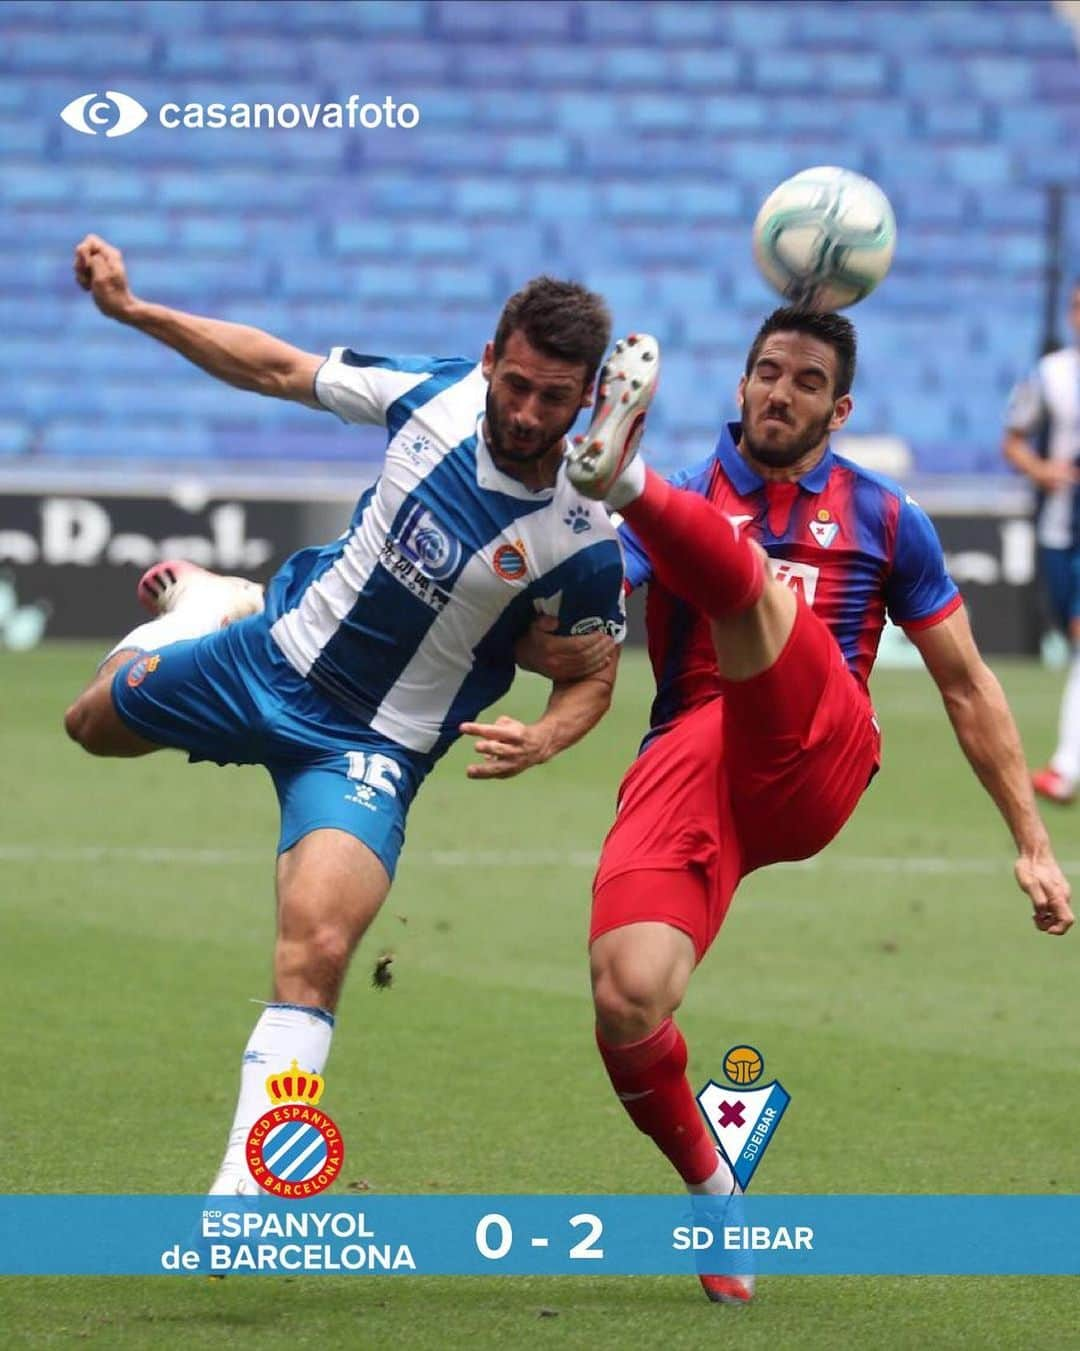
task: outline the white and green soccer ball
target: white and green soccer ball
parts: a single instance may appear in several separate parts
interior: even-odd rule
[[[838,167],[824,166],[806,169],[780,184],[764,201],[753,226],[753,245],[756,262],[767,281],[793,305],[820,311],[841,309],[863,299],[879,284],[889,270],[897,240],[894,212],[884,192],[869,178]]]

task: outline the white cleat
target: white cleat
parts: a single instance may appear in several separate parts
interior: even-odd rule
[[[220,627],[261,612],[264,606],[264,592],[262,586],[247,579],[220,575],[184,560],[165,560],[154,565],[144,573],[137,586],[137,596],[143,607],[153,615],[158,616],[191,604],[197,605],[212,615],[219,616],[218,623]]]
[[[658,384],[660,363],[658,341],[648,334],[633,334],[616,343],[613,352],[599,373],[596,410],[586,434],[576,437],[566,456],[570,481],[585,496],[599,500],[604,498],[627,465],[634,459],[643,432],[646,413]]]

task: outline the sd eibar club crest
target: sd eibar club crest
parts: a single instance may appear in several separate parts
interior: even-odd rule
[[[726,1087],[711,1079],[697,1095],[697,1101],[720,1150],[730,1167],[741,1189],[745,1191],[790,1101],[790,1096],[776,1080],[760,1088],[752,1087],[764,1073],[764,1059],[755,1047],[740,1045],[731,1048],[724,1057],[724,1073],[736,1087]]]

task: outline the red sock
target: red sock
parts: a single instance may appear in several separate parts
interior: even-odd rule
[[[620,512],[645,547],[660,583],[713,618],[723,618],[746,610],[759,599],[764,585],[764,566],[761,553],[727,516],[701,495],[677,489],[647,468],[645,491]]]
[[[644,1040],[620,1046],[607,1045],[597,1029],[597,1043],[613,1087],[638,1129],[651,1137],[688,1185],[700,1184],[716,1170],[717,1154],[686,1077],[687,1046],[673,1019],[668,1018]]]

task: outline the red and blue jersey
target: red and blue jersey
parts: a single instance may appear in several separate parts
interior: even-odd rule
[[[908,631],[932,627],[954,612],[963,602],[946,568],[940,544],[931,521],[902,487],[827,450],[819,464],[795,483],[765,482],[738,452],[739,423],[728,424],[712,457],[672,478],[674,485],[701,494],[757,539],[768,554],[773,575],[799,592],[832,632],[854,677],[866,688],[886,616]],[[654,734],[722,691],[707,618],[654,580],[647,553],[626,523],[620,527],[628,590],[649,583],[646,612],[649,652],[658,688],[649,723]]]

